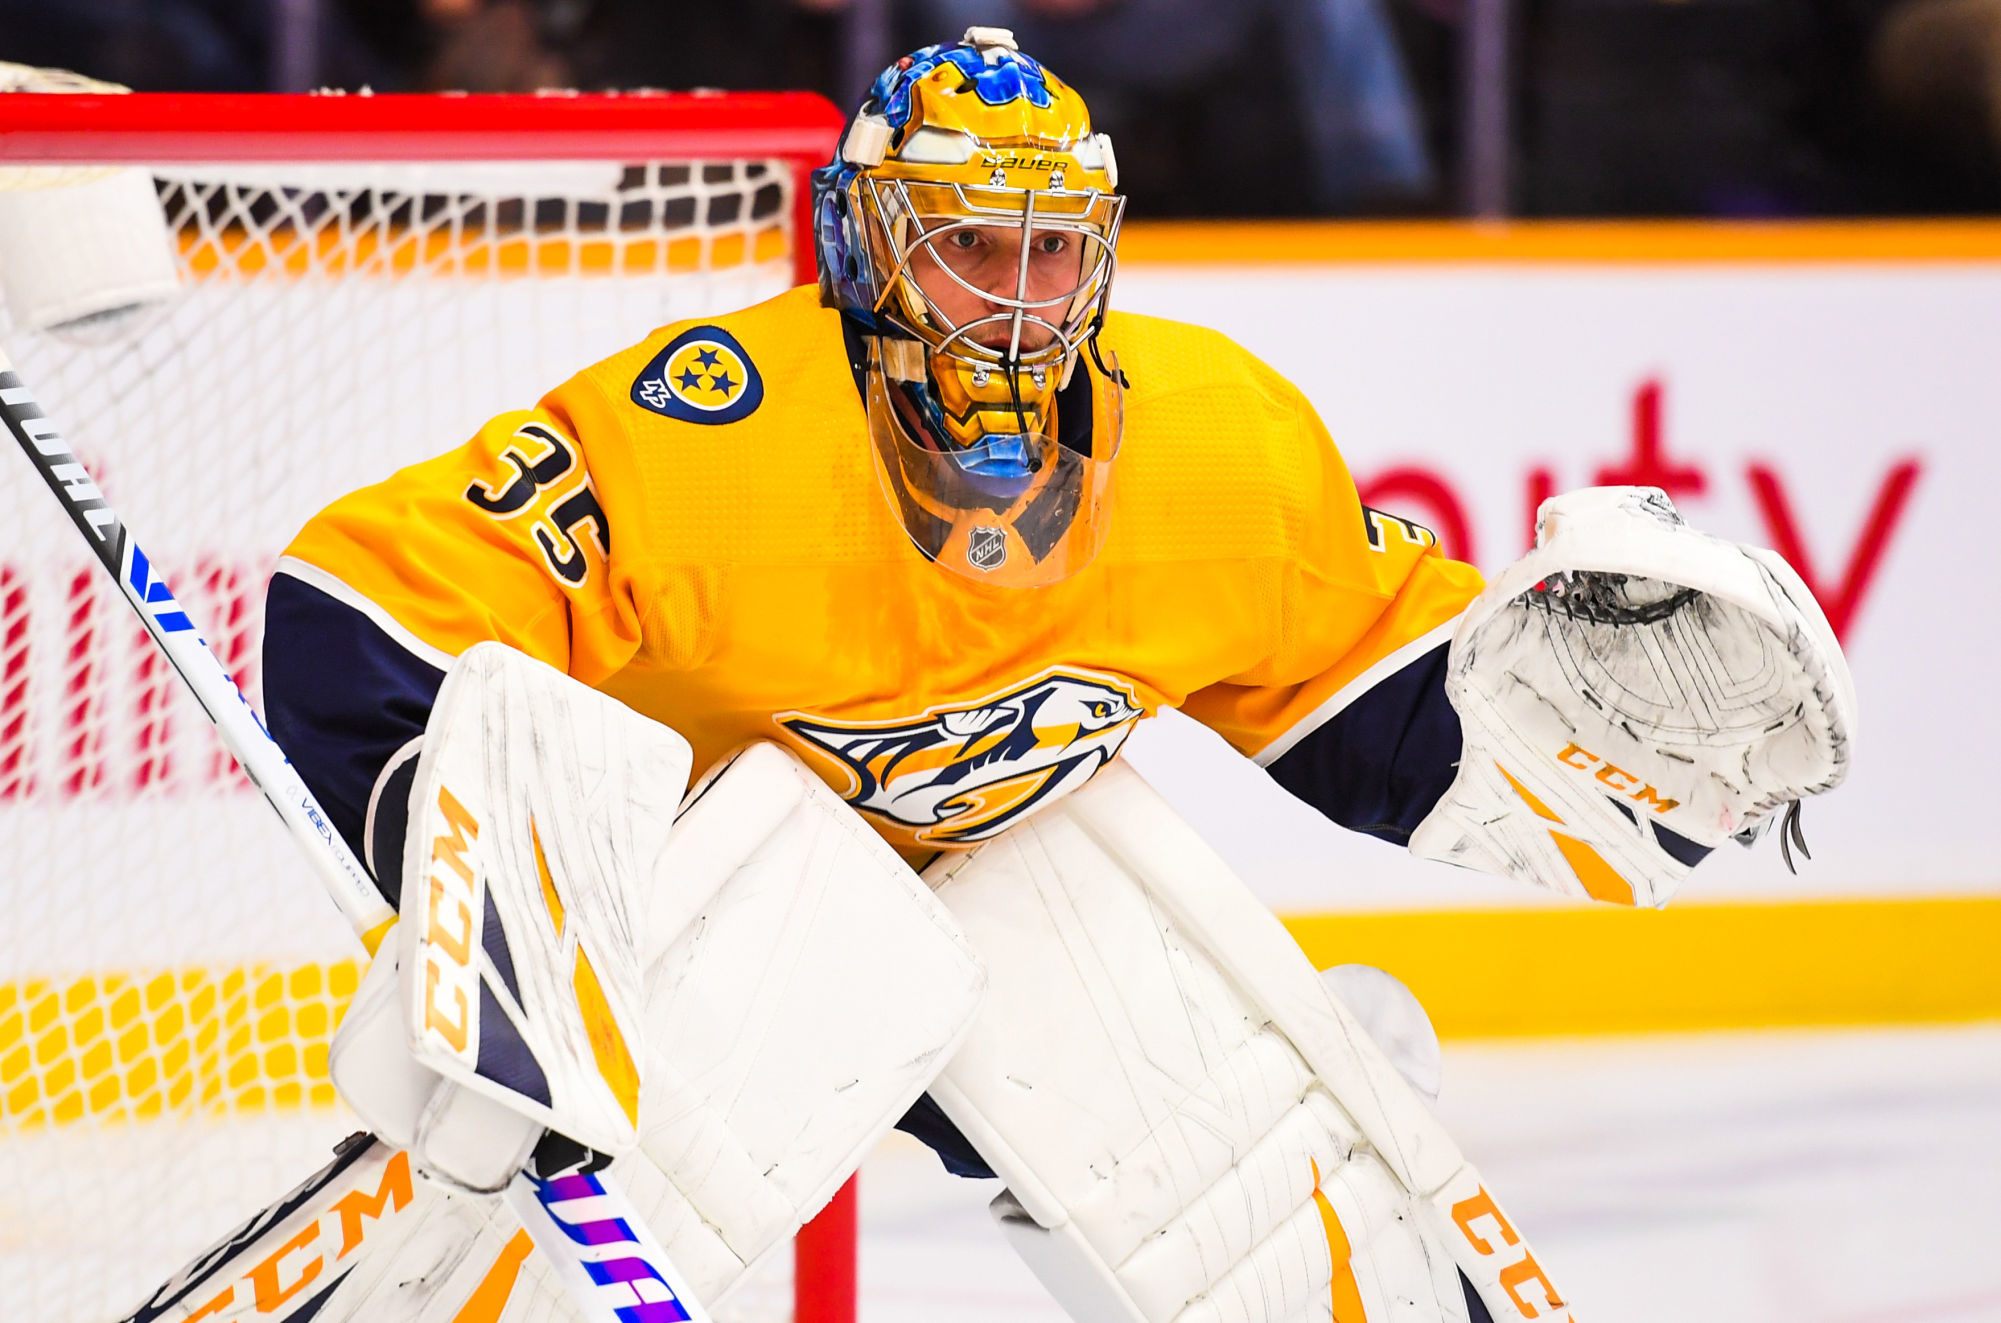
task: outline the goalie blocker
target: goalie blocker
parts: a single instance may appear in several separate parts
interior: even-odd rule
[[[659,1281],[600,1281],[644,1303],[664,1289],[686,1301],[718,1298],[831,1198],[865,1153],[913,1103],[971,1024],[985,976],[955,923],[919,878],[823,784],[776,745],[750,745],[704,778],[665,832],[687,765],[679,737],[544,665],[494,643],[469,650],[450,671],[428,725],[414,788],[400,927],[367,975],[331,1054],[336,1083],[366,1121],[409,1150],[417,1196],[347,1262],[327,1265],[322,1318],[447,1319],[477,1293],[519,1319],[567,1309],[565,1293],[540,1255],[529,1256],[512,1210],[487,1192],[513,1179],[546,1126],[618,1156],[601,1191],[587,1172],[536,1183],[539,1206],[594,1253],[611,1190],[621,1187],[674,1266]],[[178,1295],[198,1309],[204,1289],[255,1271],[262,1240],[218,1261]],[[430,973],[447,959],[472,973],[463,997],[449,995],[455,972]]]

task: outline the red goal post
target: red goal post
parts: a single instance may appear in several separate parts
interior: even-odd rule
[[[785,162],[792,178],[791,232],[794,237],[811,235],[809,172],[829,160],[845,120],[826,98],[803,92],[749,93],[682,92],[491,94],[344,94],[85,93],[61,95],[0,92],[0,166],[147,165],[170,163],[262,162],[608,160],[612,161],[769,160]],[[804,284],[815,277],[811,242],[793,242],[794,278]]]
[[[0,344],[125,515],[224,661],[255,700],[264,582],[292,530],[334,497],[461,442],[491,414],[528,405],[572,372],[670,320],[718,313],[814,278],[808,173],[831,157],[844,117],[814,94],[238,95],[0,92]],[[139,642],[22,460],[0,465],[0,742],[0,905],[0,1228],[0,1293],[9,1314],[54,1323],[118,1317],[219,1235],[322,1163],[342,1128],[325,1074],[325,1044],[359,971],[341,924],[186,696]],[[88,222],[24,236],[12,198],[135,171],[147,173],[164,222],[167,275],[117,315],[52,322],[26,293],[53,269],[90,275],[120,263]],[[754,1283],[718,1323],[851,1323],[855,1312],[853,1184],[801,1239],[793,1283]]]

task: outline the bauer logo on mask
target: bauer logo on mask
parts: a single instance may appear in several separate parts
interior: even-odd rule
[[[717,326],[703,325],[686,330],[667,344],[644,368],[632,385],[631,399],[643,408],[682,421],[706,424],[733,423],[753,413],[763,400],[763,386],[760,374],[735,338]]]
[[[778,723],[805,746],[809,763],[823,766],[830,760],[842,773],[827,778],[850,804],[889,829],[885,833],[898,843],[931,848],[970,845],[999,834],[1037,808],[1080,786],[1114,757],[1145,710],[1127,687],[1088,673],[1054,670],[965,706],[932,709],[920,717],[882,722],[837,722],[802,713],[782,714]]]

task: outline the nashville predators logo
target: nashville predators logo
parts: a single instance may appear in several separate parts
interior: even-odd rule
[[[633,383],[632,401],[651,411],[683,421],[711,424],[731,422],[747,416],[760,405],[763,393],[761,377],[738,341],[720,327],[705,324],[680,333],[652,358]]]
[[[934,847],[966,846],[996,836],[1040,807],[1082,784],[1114,757],[1144,711],[1129,689],[1100,678],[1054,670],[969,706],[930,709],[921,718],[878,723],[837,723],[797,712],[780,715],[779,723],[822,760],[831,758],[851,781],[842,797],[858,810],[905,832],[916,844]]]

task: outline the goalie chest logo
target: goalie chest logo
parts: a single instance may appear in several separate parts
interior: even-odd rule
[[[1054,669],[966,706],[933,707],[917,718],[847,723],[796,712],[779,715],[777,722],[803,746],[811,762],[839,769],[829,780],[852,806],[891,830],[887,834],[929,848],[969,846],[998,835],[1039,807],[1080,786],[1115,755],[1145,711],[1129,688],[1105,677]]]

